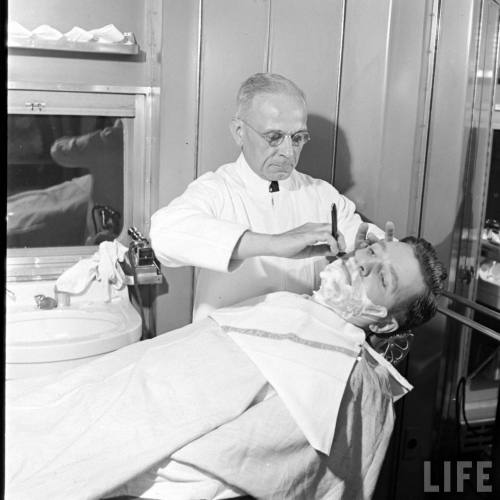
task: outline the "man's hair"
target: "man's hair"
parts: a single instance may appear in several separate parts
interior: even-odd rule
[[[306,106],[306,98],[304,92],[292,81],[281,75],[273,73],[256,73],[243,82],[237,94],[236,105],[237,105],[236,118],[244,118],[250,109],[255,96],[263,94],[283,94],[295,97],[303,102],[305,108]]]
[[[397,311],[392,311],[398,320],[399,324],[398,333],[404,332],[416,327],[430,320],[435,314],[437,310],[437,299],[443,289],[444,282],[447,277],[447,273],[443,265],[438,259],[435,249],[429,242],[422,238],[408,236],[399,241],[410,245],[413,249],[415,256],[418,260],[425,285],[425,291],[416,298],[414,297],[397,308]]]

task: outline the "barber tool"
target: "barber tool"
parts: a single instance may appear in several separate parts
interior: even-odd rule
[[[337,242],[338,240],[338,228],[337,211],[336,204],[332,202],[331,209],[331,227],[332,225],[331,233],[333,237]],[[341,257],[346,254],[344,252],[338,252],[337,257]]]
[[[129,247],[128,257],[133,271],[133,275],[137,284],[157,284],[162,282],[162,276],[159,265],[157,261],[149,241],[134,227],[129,227],[128,233],[132,240]]]

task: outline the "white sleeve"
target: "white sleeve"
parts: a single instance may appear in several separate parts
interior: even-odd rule
[[[239,223],[226,220],[219,219],[220,210],[224,203],[224,182],[217,178],[215,173],[209,172],[191,183],[183,194],[153,214],[151,221],[150,239],[157,258],[165,265],[171,267],[192,266],[225,272],[235,269],[235,265],[230,265],[231,256],[235,246],[248,227]]]
[[[356,207],[354,203],[346,197],[340,194],[335,189],[336,195],[333,201],[337,204],[338,224],[338,229],[344,236],[347,246],[346,251],[352,251],[354,247],[355,238],[359,225],[363,222],[360,216],[356,211]],[[369,227],[368,232],[372,233],[379,238],[384,238],[385,232],[376,225],[369,223]]]

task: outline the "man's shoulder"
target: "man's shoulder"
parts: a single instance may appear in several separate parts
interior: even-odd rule
[[[204,186],[204,188],[219,188],[227,184],[231,178],[233,169],[230,167],[234,164],[225,164],[213,171],[208,171],[200,175],[190,183],[192,188]]]
[[[206,172],[199,176],[196,180],[198,181],[205,182],[222,183],[226,182],[233,177],[237,167],[236,162],[232,162],[220,166],[214,170]]]

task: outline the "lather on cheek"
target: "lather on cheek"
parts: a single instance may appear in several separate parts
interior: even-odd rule
[[[346,262],[347,274],[340,259],[338,259],[326,267],[320,274],[321,284],[319,291],[312,292],[314,300],[332,309],[347,321],[364,315],[376,318],[385,317],[387,313],[386,307],[375,305],[367,296],[364,284],[358,268],[350,259]]]

